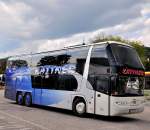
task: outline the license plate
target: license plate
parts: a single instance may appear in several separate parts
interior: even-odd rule
[[[139,111],[136,109],[129,109],[129,113],[135,113]]]

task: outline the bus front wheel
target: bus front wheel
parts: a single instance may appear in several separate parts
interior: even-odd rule
[[[30,93],[26,93],[28,94],[25,94],[25,101],[24,101],[26,106],[29,107],[32,105],[32,97]]]
[[[86,105],[84,100],[80,99],[76,99],[73,104],[73,110],[74,114],[78,116],[82,116],[85,115],[86,111]]]

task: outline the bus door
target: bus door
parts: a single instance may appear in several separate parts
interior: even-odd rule
[[[109,113],[109,102],[110,104],[109,99],[109,87],[110,83],[109,76],[105,75],[99,75],[101,76],[96,76],[95,79],[95,88],[96,86],[95,91],[95,114],[104,115],[108,115]]]

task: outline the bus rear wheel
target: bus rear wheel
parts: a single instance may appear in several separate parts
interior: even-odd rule
[[[25,99],[24,103],[25,101],[25,106],[30,107],[32,104],[32,97],[30,93],[26,93],[25,96],[24,101]]]
[[[75,115],[80,116],[84,116],[86,112],[86,104],[84,100],[80,99],[76,99],[73,104],[73,111]]]
[[[23,97],[22,93],[18,93],[17,96],[17,101],[16,99],[17,103],[17,104],[22,105],[23,105],[24,101],[23,103]]]

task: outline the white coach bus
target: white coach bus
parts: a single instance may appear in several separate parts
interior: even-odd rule
[[[52,51],[33,54],[27,55],[22,55],[9,58],[5,75],[6,75],[6,80],[5,97],[15,101],[21,105],[31,106],[31,104],[35,104],[48,106],[72,110],[76,115],[80,116],[86,113],[90,113],[99,115],[112,116],[126,114],[139,113],[144,110],[144,98],[143,94],[144,82],[144,68],[137,53],[134,48],[128,45],[112,41],[98,43],[85,45],[71,46],[61,50]]]

